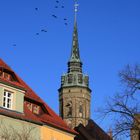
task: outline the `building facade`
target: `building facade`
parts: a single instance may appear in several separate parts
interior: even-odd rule
[[[0,140],[73,140],[75,136],[77,133],[73,130],[69,128],[66,124],[48,105],[29,87],[2,59],[0,59]]]

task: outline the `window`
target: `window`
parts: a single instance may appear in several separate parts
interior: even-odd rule
[[[9,80],[10,76],[8,73],[4,72],[4,78],[8,80]]]
[[[4,78],[4,79],[12,81],[19,82],[15,75],[5,71],[4,72],[1,68],[0,70],[0,77]]]
[[[32,104],[28,102],[27,105],[28,109],[32,112]]]
[[[3,107],[8,109],[12,109],[12,93],[11,93],[8,91],[4,91],[3,102]]]
[[[79,117],[83,117],[83,106],[82,102],[80,102],[79,109]]]
[[[67,112],[67,117],[71,117],[72,115],[72,102],[70,101],[66,104]]]
[[[33,113],[38,114],[39,114],[39,106],[35,105],[33,108]]]

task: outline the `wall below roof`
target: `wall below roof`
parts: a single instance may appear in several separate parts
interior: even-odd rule
[[[45,126],[41,127],[41,140],[74,140],[75,135],[73,135],[71,134],[60,130],[49,126],[43,125]]]
[[[22,137],[23,133],[24,135],[31,130],[31,132],[28,137],[30,137],[26,140],[74,140],[75,135],[52,127],[46,125],[42,126],[31,123],[24,121],[12,118],[2,115],[0,115],[0,140],[2,136],[5,133],[6,136],[11,136],[12,132],[15,136],[16,133],[19,133]],[[17,138],[16,140],[18,140]]]
[[[5,90],[11,92],[13,94],[12,103],[12,110],[23,113],[24,98],[24,95],[25,91],[20,90],[4,84],[0,83],[0,107],[4,106],[3,105],[3,98],[4,92]]]
[[[28,138],[27,140],[41,140],[40,137],[40,130],[41,130],[40,128],[41,126],[31,123],[16,119],[15,119],[1,115],[0,116],[0,140],[3,134],[4,135],[6,133],[7,138],[10,134],[10,138],[11,137],[17,136],[16,135],[18,132],[22,138],[24,134],[26,137],[28,132],[29,133]],[[16,140],[18,140],[17,137]],[[13,136],[11,135],[14,134]],[[29,132],[30,130],[30,134]]]

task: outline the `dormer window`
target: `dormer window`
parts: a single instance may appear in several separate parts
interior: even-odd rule
[[[40,108],[41,107],[33,103],[27,101],[26,104],[29,110],[33,113],[37,115],[39,115],[41,110]]]
[[[11,79],[10,78],[10,75],[8,73],[4,72],[3,75],[3,77],[7,80]]]
[[[12,109],[12,93],[8,91],[4,91],[3,100],[3,107],[8,109]]]
[[[30,103],[27,104],[28,109],[32,112],[32,104]]]
[[[35,114],[39,114],[39,106],[35,105],[33,108],[33,113]]]
[[[15,74],[10,71],[9,71],[5,69],[0,69],[0,77],[1,77],[6,80],[14,82],[19,82]]]

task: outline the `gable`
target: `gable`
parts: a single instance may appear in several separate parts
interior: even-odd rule
[[[0,77],[6,80],[7,80],[14,82],[19,82],[15,74],[12,72],[2,67],[0,67]]]

